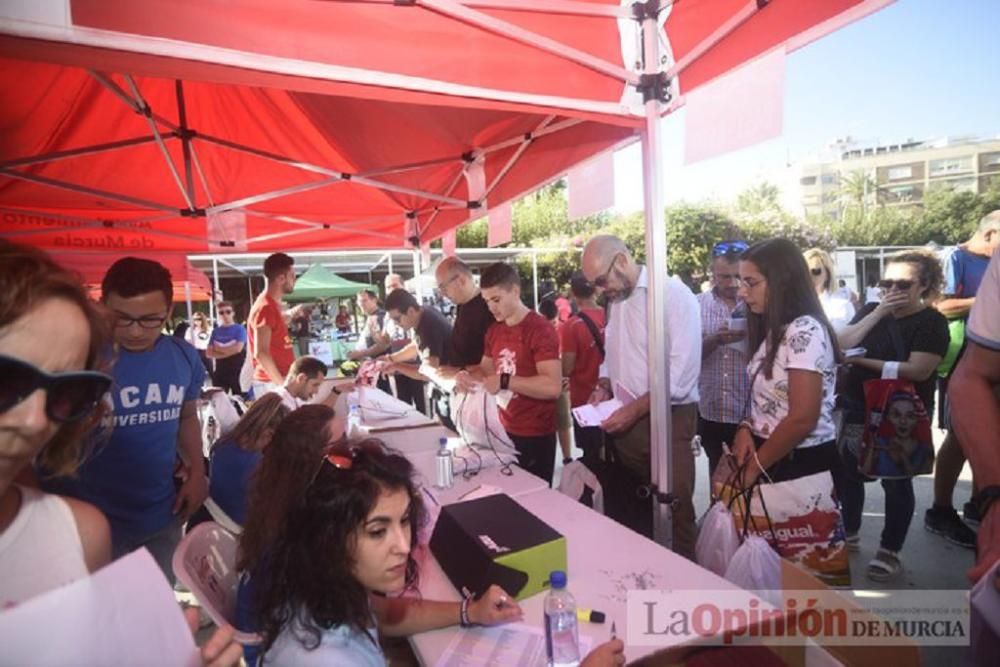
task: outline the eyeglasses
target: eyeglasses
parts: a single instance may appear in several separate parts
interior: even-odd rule
[[[824,269],[820,267],[815,267],[810,269],[811,274],[814,276],[820,276],[824,273]]]
[[[903,291],[909,290],[915,282],[911,280],[881,280],[878,284],[880,288],[887,290],[891,290],[894,286]]]
[[[217,312],[221,315],[226,315],[233,314],[234,311],[231,309],[221,309]]]
[[[610,275],[620,254],[619,252],[613,258],[606,272],[594,279],[592,283],[595,287],[604,288],[607,286]]]
[[[455,281],[461,276],[457,273],[443,282],[438,285],[438,290],[443,290],[447,288]]]
[[[120,313],[116,313],[116,319],[115,326],[121,328],[127,328],[137,323],[141,328],[148,329],[157,329],[161,328],[166,320],[166,315],[162,316],[146,316],[138,318],[134,318]]]
[[[741,253],[747,250],[749,246],[746,242],[740,241],[726,241],[718,243],[713,247],[712,254],[713,257],[719,257],[724,255]]]
[[[105,374],[92,371],[67,372],[50,374],[24,361],[0,354],[0,377],[4,378],[0,386],[0,413],[5,412],[25,400],[38,389],[46,390],[46,414],[52,421],[61,423],[77,421],[91,413],[111,385],[113,379]]]
[[[753,289],[757,286],[761,284],[766,282],[766,279],[752,280],[748,278],[742,278],[741,281],[743,285],[746,289]]]

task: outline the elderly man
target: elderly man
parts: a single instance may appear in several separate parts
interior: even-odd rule
[[[455,372],[469,366],[478,366],[483,356],[484,344],[488,330],[495,320],[482,296],[469,267],[457,257],[447,257],[438,264],[435,273],[439,292],[456,305],[456,315],[451,340],[451,352],[448,356],[449,363]]]
[[[666,410],[666,406],[650,406],[649,389],[647,296],[648,274],[645,266],[637,264],[622,241],[611,235],[597,235],[586,244],[581,262],[586,279],[602,290],[611,305],[605,335],[606,359],[601,368],[592,401],[603,401],[615,396],[627,404],[603,421],[602,427],[613,439],[612,447],[624,475],[632,492],[623,495],[636,499],[635,488],[650,483],[650,409]],[[671,487],[677,499],[673,511],[673,550],[693,560],[696,534],[692,499],[695,479],[692,440],[696,433],[699,376],[702,346],[699,305],[692,291],[676,277],[670,277],[664,287],[669,343],[672,440],[669,444],[672,451]],[[612,517],[646,536],[652,536],[652,506],[649,500],[636,500],[625,511],[625,516]]]
[[[715,245],[712,252],[711,275],[712,289],[697,296],[701,312],[702,338],[702,366],[699,384],[699,421],[698,432],[709,461],[709,473],[710,479],[721,457],[723,443],[733,444],[738,425],[744,419],[750,388],[746,370],[748,357],[745,340],[747,335],[745,307],[737,295],[740,283],[738,268],[739,255],[749,246],[741,241],[725,241]]]

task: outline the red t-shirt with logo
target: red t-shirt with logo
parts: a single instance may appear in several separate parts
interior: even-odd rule
[[[256,340],[255,327],[267,326],[271,331],[270,345],[270,354],[282,376],[286,376],[294,360],[293,341],[289,335],[288,328],[281,311],[280,304],[264,293],[257,298],[252,307],[247,322],[247,331],[249,347],[254,368],[254,380],[264,382],[273,382],[253,356],[256,349]]]
[[[575,355],[574,371],[570,376],[570,398],[572,407],[577,407],[586,403],[596,385],[602,358],[593,336],[586,323],[577,315],[561,326],[560,332],[562,354],[571,353]],[[582,310],[596,325],[602,345],[604,341],[605,316],[603,309],[595,308]]]
[[[522,377],[538,376],[537,366],[539,362],[559,360],[559,342],[557,334],[550,322],[532,310],[514,327],[501,322],[494,323],[487,332],[483,355],[492,359],[496,374],[508,373]],[[527,436],[547,435],[555,431],[556,399],[543,400],[520,395],[515,393],[506,408],[500,408],[500,420],[506,431],[512,435]]]

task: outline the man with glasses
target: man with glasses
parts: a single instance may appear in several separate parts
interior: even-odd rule
[[[244,326],[235,322],[233,305],[227,301],[221,301],[217,304],[218,324],[212,331],[207,352],[208,356],[215,360],[215,372],[213,376],[213,384],[237,395],[242,393],[239,381],[240,372],[246,357],[245,349],[248,335]]]
[[[451,375],[468,366],[478,366],[483,356],[486,333],[495,320],[482,296],[469,266],[456,257],[449,257],[442,260],[434,271],[440,293],[456,305],[456,313],[451,340],[451,351],[448,356],[452,369]]]
[[[161,334],[161,328],[171,314],[173,293],[170,273],[161,264],[128,256],[112,264],[102,282],[102,300],[115,318],[114,337],[116,352],[112,374],[115,380],[108,397],[112,405],[107,442],[98,442],[95,453],[84,462],[75,477],[43,482],[47,490],[88,501],[103,511],[111,524],[114,559],[146,546],[171,583],[174,579],[171,561],[184,522],[205,500],[208,488],[203,459],[197,404],[206,371],[195,349],[186,342]],[[178,454],[186,465],[185,480],[175,491],[174,472]]]
[[[744,241],[726,241],[714,245],[710,269],[712,289],[697,296],[701,314],[702,337],[701,372],[699,383],[699,414],[698,431],[704,449],[708,457],[710,479],[721,457],[723,442],[732,446],[738,424],[743,420],[749,394],[749,384],[746,370],[748,359],[746,344],[746,309],[737,296],[740,283],[738,268],[739,257],[748,247]]]
[[[267,282],[267,288],[254,302],[248,318],[248,340],[253,368],[253,387],[254,397],[258,397],[281,386],[295,357],[292,341],[281,305],[283,297],[293,291],[296,279],[293,258],[283,253],[275,253],[266,258],[263,269]],[[298,306],[287,314],[293,318],[302,307]]]
[[[638,498],[636,490],[650,484],[650,410],[667,406],[650,406],[649,386],[647,297],[648,275],[646,267],[636,263],[621,239],[608,235],[598,235],[588,241],[580,261],[585,278],[602,290],[611,305],[605,335],[606,356],[591,402],[605,401],[615,396],[625,404],[600,425],[613,441],[609,445],[619,462],[616,483],[625,488],[611,490],[624,501],[613,513],[605,498],[610,517],[648,537],[653,533],[653,514],[651,500]],[[695,475],[692,443],[697,425],[698,382],[702,342],[698,302],[691,290],[676,277],[670,277],[664,286],[669,342],[672,448],[671,488],[677,500],[673,510],[673,551],[693,560],[696,535],[693,496]]]

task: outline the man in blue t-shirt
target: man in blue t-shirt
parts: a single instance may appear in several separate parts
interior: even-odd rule
[[[935,307],[949,319],[953,346],[961,346],[964,342],[964,323],[971,309],[993,253],[1000,245],[1000,209],[988,214],[982,218],[976,232],[969,241],[956,247],[944,262],[944,276],[943,297]],[[947,392],[950,368],[940,368],[938,427],[949,431],[938,452],[934,474],[934,504],[925,514],[925,528],[931,532],[941,535],[953,543],[972,549],[976,547],[976,534],[962,520],[953,506],[953,492],[966,458],[950,424],[950,403]],[[966,519],[979,523],[974,503],[970,501],[965,507]]]
[[[233,305],[227,301],[220,301],[217,305],[218,321],[211,334],[207,355],[216,361],[216,365],[212,380],[214,385],[237,395],[242,394],[239,378],[246,356],[247,333],[244,326],[235,322]]]
[[[199,420],[196,405],[206,372],[195,349],[186,342],[160,333],[164,322],[171,316],[172,286],[170,273],[157,262],[127,257],[112,264],[102,282],[103,301],[114,317],[115,356],[112,372],[114,383],[108,397],[112,410],[107,425],[111,430],[73,478],[46,482],[46,489],[86,500],[102,510],[111,523],[113,555],[116,559],[138,548],[147,547],[171,583],[174,579],[171,558],[180,539],[183,522],[204,503],[208,488],[203,459]],[[179,454],[186,465],[185,481],[175,488],[174,472]]]

